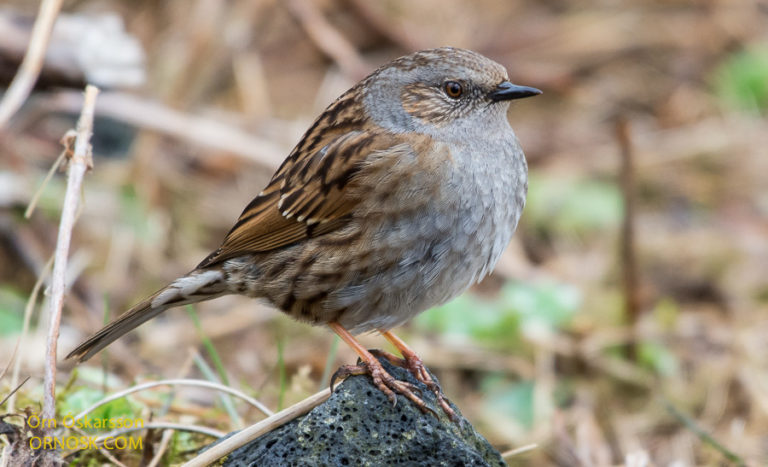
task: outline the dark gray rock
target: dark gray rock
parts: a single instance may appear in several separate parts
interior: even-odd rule
[[[382,360],[386,369],[396,378],[417,384],[423,389],[422,398],[437,415],[425,414],[403,396],[398,396],[396,407],[392,405],[383,393],[373,386],[369,376],[349,377],[337,387],[330,399],[306,415],[264,435],[230,454],[225,461],[226,466],[436,466],[505,466],[500,455],[461,415],[457,408],[452,405],[459,418],[459,423],[452,422],[437,405],[433,393],[415,381],[408,371],[395,367]]]

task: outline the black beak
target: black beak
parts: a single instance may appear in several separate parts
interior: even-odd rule
[[[494,102],[506,100],[520,99],[537,95],[542,94],[541,90],[532,87],[516,85],[508,81],[504,81],[498,85],[496,89],[488,94],[488,97]]]

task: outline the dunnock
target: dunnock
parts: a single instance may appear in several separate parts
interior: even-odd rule
[[[376,330],[400,350],[404,358],[387,357],[404,366],[436,393],[441,406],[451,417],[453,413],[413,350],[389,331],[425,310],[454,298],[491,271],[511,238],[524,206],[527,188],[527,164],[517,139],[506,118],[509,101],[540,94],[538,89],[511,84],[502,65],[469,50],[445,47],[404,56],[376,70],[332,103],[316,120],[258,196],[249,203],[220,246],[191,271],[137,305],[85,341],[68,355],[83,362],[130,330],[170,308],[232,293],[263,299],[298,320],[330,327],[360,355],[361,365],[342,367],[336,375],[367,373],[394,403],[399,392],[425,410],[424,402],[414,393],[414,386],[389,376],[375,356],[356,341],[352,334]]]

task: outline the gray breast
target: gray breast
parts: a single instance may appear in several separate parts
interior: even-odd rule
[[[348,297],[362,293],[365,299],[348,303],[349,308],[341,318],[341,324],[355,332],[390,328],[402,324],[420,312],[451,300],[490,272],[506,247],[514,231],[524,204],[527,185],[527,167],[515,138],[495,146],[495,151],[479,162],[467,147],[467,153],[454,151],[453,163],[444,180],[438,202],[432,202],[419,211],[388,220],[378,233],[378,244],[401,251],[397,263],[378,272],[377,286],[364,289],[357,287],[339,293]]]

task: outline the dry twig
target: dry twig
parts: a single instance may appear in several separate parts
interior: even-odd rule
[[[176,138],[211,149],[225,151],[261,165],[269,169],[275,169],[280,165],[289,149],[235,127],[210,118],[183,113],[157,102],[120,92],[106,92],[99,98],[98,115],[110,117],[137,127],[157,131]],[[74,93],[65,91],[55,94],[45,101],[46,111],[70,111],[75,107],[77,98]]]
[[[732,465],[745,466],[745,461],[737,454],[729,449],[698,425],[695,420],[691,418],[678,409],[668,400],[662,400],[665,410],[700,439],[703,443],[711,446],[727,459]]]
[[[53,260],[52,256],[42,270],[35,284],[25,307],[22,329],[17,345],[20,347],[28,335],[32,311],[35,307],[40,290],[52,266]],[[19,378],[19,374],[21,369],[23,352],[15,353],[13,359],[13,370],[11,380],[11,386],[16,386]],[[14,392],[10,397],[9,408],[9,412],[15,412],[15,404],[16,396]]]
[[[58,336],[65,289],[65,275],[72,231],[78,211],[81,188],[85,172],[92,166],[90,140],[92,133],[95,105],[98,88],[88,85],[85,90],[82,112],[78,121],[73,153],[69,163],[67,175],[67,186],[62,211],[56,247],[54,265],[52,275],[50,306],[50,318],[46,344],[46,358],[44,378],[44,395],[42,417],[46,419],[55,419],[55,383]]]
[[[62,0],[43,0],[40,6],[38,17],[34,25],[31,39],[27,52],[17,73],[0,103],[0,129],[3,128],[25,101],[33,87],[42,68],[46,52],[55,21],[61,7]]]
[[[156,467],[162,459],[169,445],[175,430],[169,429],[164,429],[162,432],[161,439],[153,457],[148,462],[147,467]],[[193,348],[189,348],[188,357],[181,366],[180,370],[177,374],[177,378],[182,378],[187,375],[198,352]],[[158,414],[163,415],[167,414],[176,395],[176,391],[174,387]]]
[[[214,429],[206,427],[194,425],[189,425],[165,422],[152,422],[150,423],[146,423],[141,426],[136,426],[112,431],[100,436],[96,439],[96,443],[104,443],[107,439],[117,437],[132,432],[148,429],[167,429],[171,430],[193,432],[216,438],[220,438],[226,435],[224,432]]]
[[[296,404],[281,411],[239,432],[231,437],[212,447],[183,465],[183,467],[201,467],[209,465],[238,448],[246,444],[252,440],[310,411],[330,397],[330,389],[325,389]]]
[[[168,385],[172,386],[177,385],[181,385],[202,387],[214,389],[233,395],[249,403],[267,416],[273,416],[273,412],[268,409],[264,404],[235,389],[213,382],[201,380],[183,379],[170,379],[140,384],[114,394],[99,401],[84,410],[75,416],[75,420],[79,420],[95,409],[114,400],[124,397],[129,394],[154,387]]]
[[[637,357],[637,339],[636,334],[640,311],[635,241],[634,213],[635,209],[634,176],[633,158],[634,154],[629,123],[624,117],[618,117],[615,124],[615,132],[620,147],[621,157],[621,165],[620,182],[624,203],[624,214],[621,232],[620,241],[625,310],[632,337],[628,344],[627,350],[630,358],[635,361]]]
[[[4,369],[0,372],[0,381],[4,377],[7,372],[12,365],[19,348],[18,341],[17,344],[14,349],[13,353]]]
[[[361,79],[370,71],[370,67],[364,62],[355,48],[337,29],[332,26],[319,10],[313,0],[289,0],[286,5],[291,13],[300,23],[313,43],[326,55],[335,61],[345,75],[355,80]]]
[[[395,20],[387,10],[387,5],[382,2],[372,2],[364,0],[348,0],[348,2],[361,21],[402,49],[409,52],[429,48],[429,41],[424,40],[414,28],[408,28]]]
[[[6,397],[1,400],[0,401],[0,407],[2,407],[8,399],[14,395],[29,379],[28,375],[24,380],[13,389]]]
[[[97,450],[115,466],[120,467],[128,467],[121,462],[110,453],[104,446],[102,441],[101,445],[97,445]],[[83,430],[79,428],[75,427],[74,431],[78,433],[82,436],[88,437],[89,435]],[[74,450],[61,456],[63,460],[67,457],[80,451],[81,450]]]
[[[67,148],[65,148],[56,160],[47,173],[39,187],[29,202],[24,214],[25,219],[29,219],[33,213],[42,194],[48,184],[67,156]]]
[[[506,460],[516,456],[533,450],[538,448],[538,444],[534,443],[526,445],[520,447],[509,450],[501,454],[501,457]]]
[[[159,464],[169,445],[175,430],[169,429],[165,429],[162,433],[161,441],[157,450],[153,457],[147,465],[147,467],[155,467]]]

